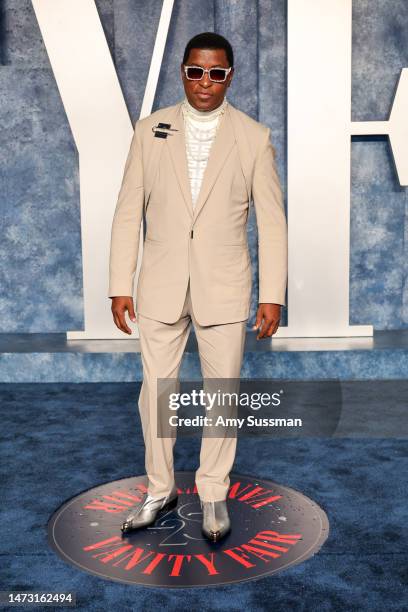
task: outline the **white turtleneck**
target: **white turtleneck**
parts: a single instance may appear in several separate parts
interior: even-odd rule
[[[220,105],[215,109],[207,111],[201,111],[194,108],[185,96],[182,106],[182,110],[184,118],[187,163],[190,182],[193,206],[194,207],[198,197],[204,173],[208,160],[210,152],[221,118],[225,111],[228,102],[225,97]]]

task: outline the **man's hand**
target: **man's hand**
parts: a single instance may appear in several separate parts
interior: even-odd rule
[[[136,318],[134,310],[133,300],[132,297],[126,296],[118,296],[112,298],[111,310],[115,324],[120,330],[128,334],[132,334],[132,330],[128,326],[126,322],[125,316],[125,312],[128,311],[130,319],[134,322],[136,322]]]
[[[281,304],[261,303],[258,306],[256,321],[252,329],[258,329],[262,323],[261,328],[256,338],[257,340],[265,337],[269,337],[275,333],[279,326],[281,311]]]

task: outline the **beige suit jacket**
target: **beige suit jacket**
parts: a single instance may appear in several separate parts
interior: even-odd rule
[[[258,230],[259,303],[277,303],[285,306],[287,278],[287,226],[281,188],[275,162],[275,151],[270,139],[270,128],[229,104],[222,118],[213,144],[194,211],[188,174],[183,117],[180,103],[163,108],[136,122],[113,220],[110,249],[108,296],[133,296],[141,220],[145,218],[144,247],[136,294],[135,310],[146,317],[167,323],[176,323],[183,308],[189,277],[193,310],[200,326],[242,321],[249,317],[252,277],[247,238],[247,222],[250,203],[254,203]],[[178,131],[167,130],[167,138],[155,137],[152,129],[160,122],[169,124]]]

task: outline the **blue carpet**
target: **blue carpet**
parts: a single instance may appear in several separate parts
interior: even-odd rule
[[[75,591],[78,610],[138,610],[160,606],[168,610],[246,610],[302,611],[407,610],[405,596],[408,578],[406,512],[407,441],[403,439],[360,438],[240,439],[234,471],[272,480],[301,491],[319,504],[327,513],[330,523],[330,536],[319,553],[304,563],[260,580],[205,589],[155,589],[111,582],[82,572],[61,560],[48,546],[46,524],[50,515],[62,502],[84,490],[105,482],[144,473],[144,453],[137,404],[139,385],[134,383],[56,384],[6,384],[0,384],[2,433],[1,456],[2,514],[0,538],[1,570],[0,590]],[[176,443],[175,470],[195,470],[198,466],[199,442],[198,438],[182,438]]]

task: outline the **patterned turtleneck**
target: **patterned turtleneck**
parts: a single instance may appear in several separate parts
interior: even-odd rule
[[[191,189],[193,208],[194,208],[198,197],[205,169],[209,158],[210,150],[216,134],[221,118],[225,111],[228,103],[227,99],[224,97],[223,101],[217,108],[207,111],[201,111],[194,108],[185,96],[183,101],[182,108],[184,119],[187,163]]]

